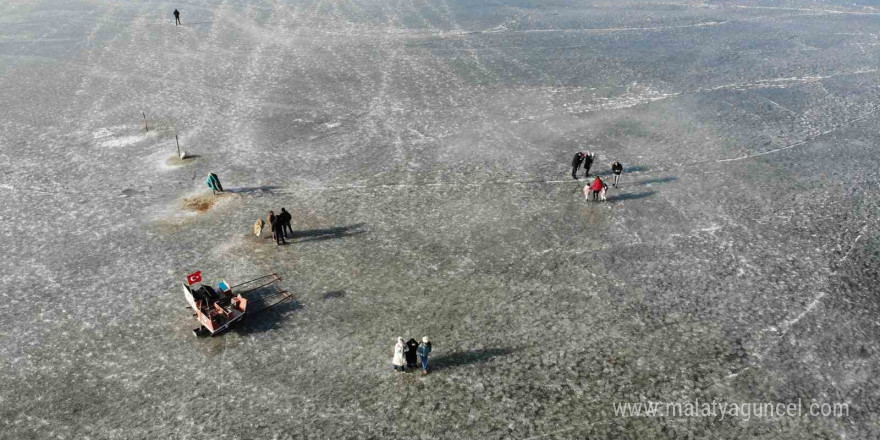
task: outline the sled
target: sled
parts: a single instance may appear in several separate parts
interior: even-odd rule
[[[268,295],[260,298],[264,304],[269,299],[271,303],[256,310],[248,309],[248,294],[274,285],[282,280],[276,272],[231,286],[224,280],[219,282],[216,289],[208,285],[200,285],[196,288],[183,284],[184,296],[190,306],[195,312],[194,316],[201,326],[192,331],[195,336],[213,336],[221,333],[245,318],[246,314],[255,315],[292,298],[289,292],[275,287],[275,291]]]

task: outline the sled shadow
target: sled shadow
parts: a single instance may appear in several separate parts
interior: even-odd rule
[[[462,351],[436,357],[437,358],[430,358],[430,369],[433,371],[457,367],[485,362],[493,358],[510,354],[518,350],[513,348],[498,348],[494,349],[485,349]]]
[[[656,191],[646,191],[648,192],[632,193],[627,193],[616,195],[608,196],[606,201],[612,203],[628,200],[632,200],[645,198],[650,196],[656,193]]]
[[[242,324],[234,329],[237,334],[244,335],[265,332],[280,327],[289,312],[299,310],[303,308],[302,304],[295,299],[291,298],[262,311],[253,314],[247,313]],[[258,310],[266,306],[260,303],[251,304],[249,300],[248,308],[253,307]]]
[[[329,239],[342,238],[361,234],[368,231],[364,229],[365,223],[361,223],[352,225],[323,229],[315,229],[309,230],[293,231],[290,239],[298,243],[310,241],[329,240]]]
[[[251,194],[255,193],[268,194],[270,195],[274,193],[272,192],[282,187],[276,186],[261,186],[257,187],[252,187],[232,188],[226,189],[226,192],[241,194]]]

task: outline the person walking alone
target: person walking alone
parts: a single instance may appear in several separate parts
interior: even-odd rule
[[[181,24],[180,17],[180,13],[176,8],[173,13],[173,14],[175,18],[175,24],[176,26]]]
[[[418,352],[423,370],[423,375],[427,375],[429,372],[429,355],[432,349],[431,343],[427,336],[424,336],[421,343],[418,348]]]
[[[402,337],[398,337],[397,342],[393,350],[393,355],[392,364],[394,371],[405,372],[406,368],[404,355],[407,349],[407,348]]]
[[[577,152],[574,157],[572,161],[572,177],[576,180],[578,179],[577,172],[579,168],[583,162],[585,156],[583,152]]]
[[[615,161],[611,166],[612,171],[614,175],[613,187],[617,188],[619,180],[620,177],[623,170],[623,166],[622,165],[619,161]]]

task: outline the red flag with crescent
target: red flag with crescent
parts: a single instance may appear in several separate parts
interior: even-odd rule
[[[201,270],[196,272],[188,275],[187,278],[189,285],[193,285],[193,284],[201,282],[202,279],[201,274]]]

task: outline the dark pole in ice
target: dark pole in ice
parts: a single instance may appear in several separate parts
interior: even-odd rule
[[[145,131],[149,132],[148,127],[147,121],[146,119],[145,112],[142,112],[144,118],[145,124]]]
[[[181,155],[180,154],[180,150],[178,136],[179,135],[175,135],[175,138],[177,145],[178,158],[182,159]]]

